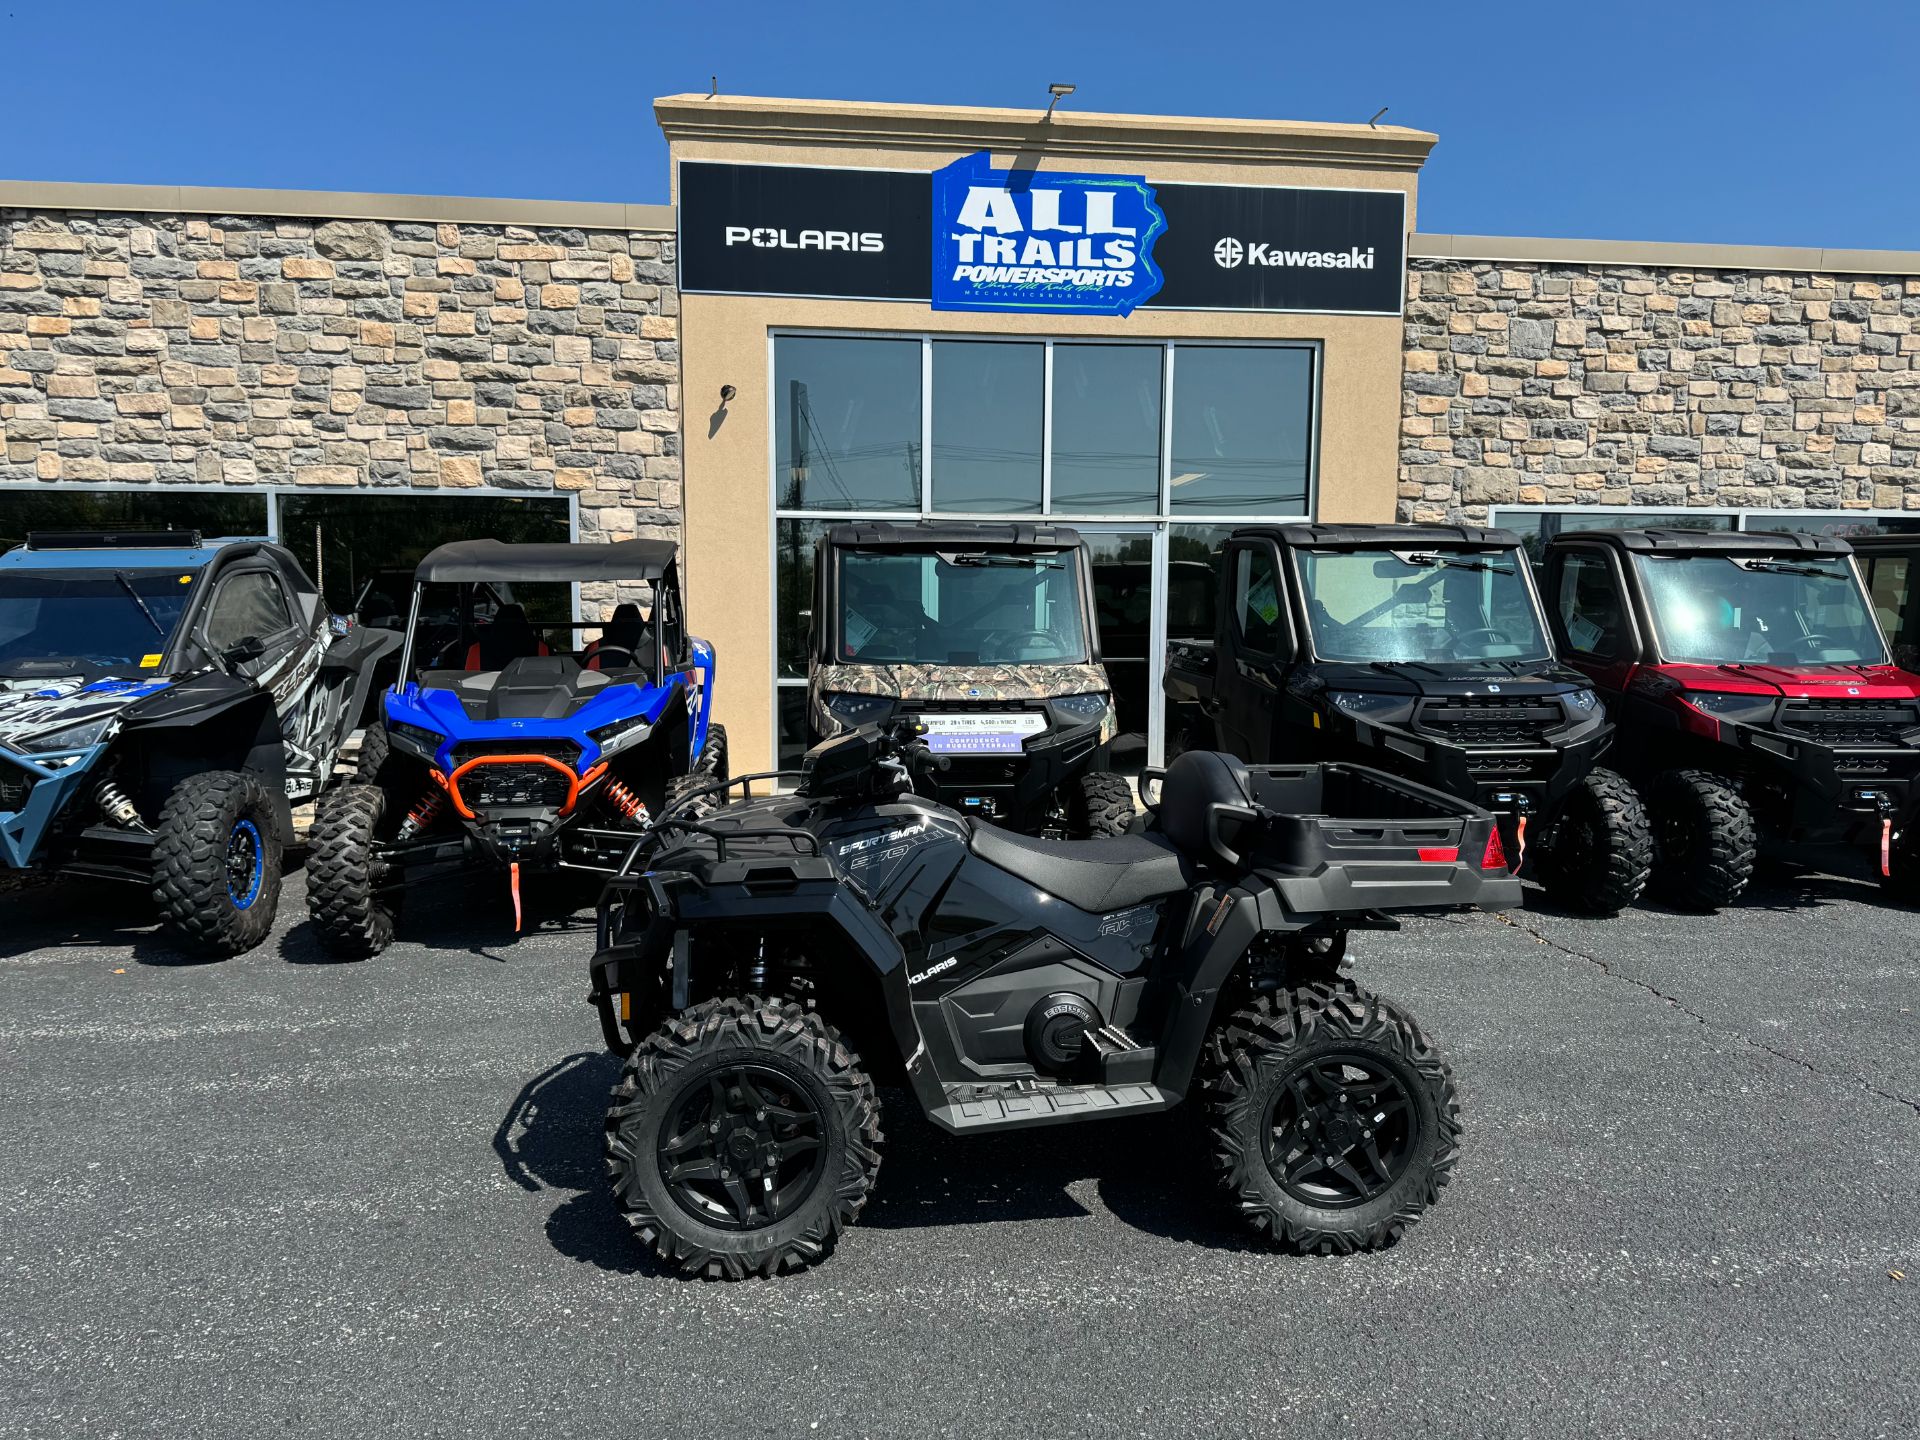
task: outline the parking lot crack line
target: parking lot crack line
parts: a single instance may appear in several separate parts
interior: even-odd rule
[[[1645,992],[1705,1028],[1731,1036],[1750,1047],[1820,1078],[1843,1081],[1861,1088],[1881,1099],[1905,1107],[1920,1116],[1920,1101],[1882,1089],[1864,1076],[1844,1071],[1828,1071],[1793,1053],[1768,1044],[1737,1029],[1714,1021],[1676,997],[1641,979],[1618,972],[1605,960],[1557,941],[1503,911],[1493,918],[1530,937],[1542,946],[1594,967],[1608,978]]]

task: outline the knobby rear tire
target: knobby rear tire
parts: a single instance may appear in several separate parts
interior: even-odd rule
[[[396,912],[393,901],[382,893],[381,863],[374,852],[386,812],[387,796],[379,786],[353,782],[325,792],[318,802],[307,864],[309,916],[322,949],[339,958],[366,959],[382,952],[394,939]]]

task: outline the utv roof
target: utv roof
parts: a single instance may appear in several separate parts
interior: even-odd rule
[[[1920,531],[1906,531],[1846,537],[1855,551],[1872,551],[1886,549],[1901,550],[1920,549]]]
[[[30,532],[26,543],[0,555],[0,567],[30,569],[193,569],[206,565],[224,548],[236,545],[260,546],[272,543],[264,537],[238,536],[202,538],[197,532],[75,532]]]
[[[908,524],[889,522],[858,522],[833,525],[825,535],[826,544],[836,547],[1049,552],[1078,547],[1082,542],[1078,531],[1066,526],[1017,523],[934,521]]]
[[[574,582],[659,579],[676,559],[677,547],[670,541],[637,539],[608,543],[536,543],[512,544],[489,538],[452,542],[436,548],[421,561],[415,572],[416,582]]]
[[[1596,529],[1562,533],[1550,540],[1549,549],[1581,541],[1606,543],[1632,553],[1669,554],[1711,554],[1733,556],[1767,556],[1785,554],[1847,555],[1853,547],[1842,538],[1799,532],[1714,531],[1686,529]]]
[[[1290,523],[1245,526],[1234,529],[1233,537],[1258,536],[1273,539],[1279,544],[1313,547],[1409,550],[1423,547],[1514,548],[1522,544],[1519,535],[1511,530],[1448,525]]]

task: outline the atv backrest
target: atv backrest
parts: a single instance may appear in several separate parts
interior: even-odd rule
[[[1246,764],[1231,755],[1215,751],[1187,751],[1170,763],[1161,782],[1157,814],[1158,826],[1175,847],[1190,858],[1234,870],[1240,866],[1240,856],[1223,838],[1254,817],[1252,781]]]

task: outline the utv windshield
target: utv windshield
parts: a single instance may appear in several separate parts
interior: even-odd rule
[[[1550,655],[1520,554],[1508,551],[1382,552],[1299,551],[1298,566],[1317,659],[1366,662],[1544,660]]]
[[[1639,554],[1634,558],[1646,590],[1663,657],[1670,661],[1712,664],[1885,663],[1887,656],[1884,642],[1850,565],[1841,557],[1752,558],[1717,555],[1668,556]]]
[[[888,550],[841,552],[835,654],[844,663],[867,664],[998,665],[1086,662],[1089,654],[1077,551],[1036,554],[931,553]]]
[[[156,670],[193,589],[191,572],[65,569],[44,571],[8,570],[0,573],[0,675],[26,671],[45,673],[47,661],[73,662],[77,673],[133,675]]]

